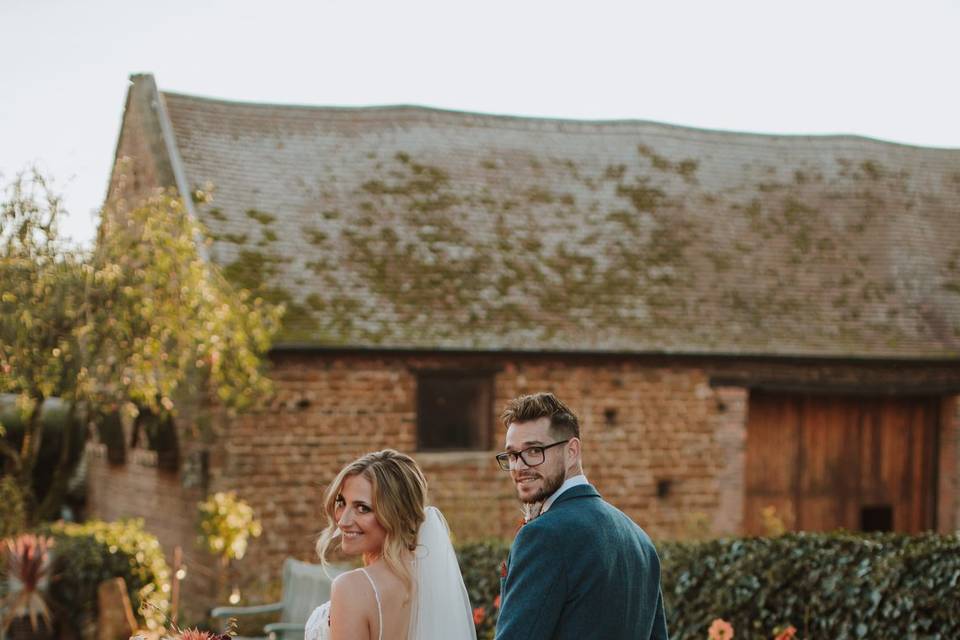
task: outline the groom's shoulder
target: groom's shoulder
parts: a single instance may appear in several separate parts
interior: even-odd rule
[[[613,526],[633,531],[639,534],[641,538],[647,538],[646,534],[637,523],[621,510],[605,500],[594,490],[590,492],[585,491],[576,499],[566,501],[562,507],[556,510],[557,521],[564,521],[568,523],[582,522],[591,528],[600,525],[608,527]],[[552,513],[555,509],[551,509],[546,515]]]

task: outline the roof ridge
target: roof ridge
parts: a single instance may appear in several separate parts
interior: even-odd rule
[[[693,126],[642,119],[581,119],[557,117],[486,113],[413,104],[395,104],[351,106],[261,102],[211,97],[170,91],[160,91],[161,96],[231,107],[241,107],[325,113],[331,115],[347,115],[408,112],[412,115],[428,117],[424,120],[455,120],[461,123],[490,125],[496,123],[501,125],[511,123],[524,126],[527,130],[546,129],[557,131],[594,133],[621,127],[652,127],[668,130],[735,138],[800,141],[843,141],[860,142],[951,154],[960,153],[960,147],[947,147],[927,146],[893,141],[856,134],[838,133],[813,134],[756,132]]]

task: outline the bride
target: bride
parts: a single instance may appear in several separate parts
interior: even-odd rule
[[[327,524],[317,544],[317,553],[327,566],[327,552],[337,539],[344,554],[363,556],[364,567],[336,576],[331,589],[331,600],[314,610],[306,625],[305,640],[476,640],[469,600],[443,516],[435,507],[425,507],[427,488],[426,481],[416,462],[407,455],[389,449],[365,455],[345,467],[327,489],[324,502]]]

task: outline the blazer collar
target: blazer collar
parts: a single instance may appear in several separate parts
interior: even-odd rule
[[[591,497],[601,498],[599,493],[591,484],[584,484],[575,486],[565,491],[560,495],[556,499],[551,506],[550,510],[554,509],[564,502],[578,498]]]

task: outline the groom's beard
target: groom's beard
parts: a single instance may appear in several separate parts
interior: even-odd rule
[[[530,496],[524,498],[519,496],[522,502],[530,504],[544,501],[551,495],[556,492],[563,483],[565,478],[564,470],[561,468],[557,474],[550,476],[540,475],[543,479],[543,486],[535,493]]]

